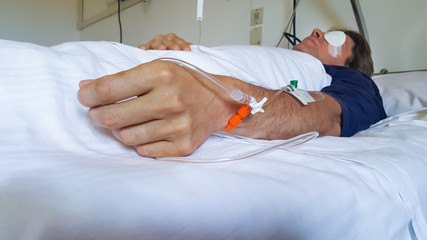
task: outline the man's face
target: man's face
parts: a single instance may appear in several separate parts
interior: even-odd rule
[[[316,28],[313,31],[311,35],[306,38],[300,43],[297,45],[295,45],[293,49],[299,51],[307,53],[315,57],[320,60],[323,64],[332,65],[336,65],[345,66],[346,61],[352,54],[351,50],[354,45],[354,41],[346,34],[346,40],[343,46],[342,45],[342,50],[341,55],[336,58],[332,57],[329,53],[329,44],[324,37],[325,33],[320,30]]]

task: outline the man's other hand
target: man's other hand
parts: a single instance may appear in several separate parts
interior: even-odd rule
[[[186,41],[175,34],[174,33],[170,33],[166,35],[158,35],[153,39],[147,43],[145,44],[141,44],[138,48],[145,50],[170,50],[187,51],[191,51],[190,45],[192,45],[192,43]]]

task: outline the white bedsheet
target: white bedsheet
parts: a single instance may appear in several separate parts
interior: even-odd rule
[[[168,53],[161,51],[146,52],[113,43],[70,43],[52,48],[46,48],[24,43],[1,41],[0,49],[0,239],[330,239],[427,239],[427,153],[427,108],[389,118],[352,138],[322,137],[288,149],[277,149],[242,160],[219,163],[187,163],[160,161],[137,156],[133,150],[117,142],[108,131],[94,127],[86,117],[87,109],[79,105],[76,96],[78,80],[92,78],[130,68],[140,62],[143,54],[158,57]],[[209,62],[203,68],[215,73],[235,76],[260,84],[256,78],[267,76],[262,68],[254,68],[246,56],[253,54],[264,57],[271,69],[267,84],[273,88],[283,79],[311,79],[310,75],[321,76],[321,85],[310,86],[318,81],[306,81],[307,88],[320,89],[328,80],[315,61],[304,55],[313,67],[311,72],[306,72],[304,67],[290,63],[286,66],[287,53],[268,48],[231,48],[206,49],[229,59],[235,58],[234,49],[240,50],[239,68],[202,54],[193,63]],[[243,152],[250,151],[260,144],[271,144],[275,142],[216,137],[214,136],[193,155],[202,157],[220,149],[223,154],[235,154],[236,145]],[[189,53],[174,53],[181,57],[191,61]],[[244,68],[252,74],[242,73],[240,68]]]

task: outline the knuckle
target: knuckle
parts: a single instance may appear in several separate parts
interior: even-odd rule
[[[110,85],[105,81],[101,81],[103,82],[96,82],[94,88],[96,96],[103,102],[107,101],[111,95],[112,91]]]
[[[152,63],[156,73],[158,77],[157,76],[157,81],[161,81],[163,85],[164,84],[168,84],[172,82],[174,78],[174,74],[173,67],[174,66],[170,65],[174,63],[169,63],[164,61],[158,60],[154,60]]]
[[[170,45],[170,49],[174,50],[178,50],[182,48],[181,47],[179,44],[175,43],[171,43]]]
[[[177,35],[174,33],[170,33],[165,36],[169,39],[172,39],[177,38]]]
[[[123,144],[130,146],[136,145],[137,143],[137,137],[135,133],[131,131],[124,130],[120,130],[119,133],[120,139]]]
[[[117,111],[111,110],[107,110],[103,112],[100,119],[102,125],[110,129],[116,129],[118,126],[120,122],[120,115]]]
[[[165,35],[158,34],[160,35],[156,35],[154,39],[156,41],[158,41],[166,37],[165,36]]]
[[[185,104],[182,95],[174,94],[167,94],[166,92],[167,96],[165,96],[165,100],[164,102],[166,103],[163,108],[163,111],[168,112],[180,112],[184,110],[185,108]]]
[[[164,66],[161,66],[161,71],[159,73],[161,76],[163,80],[164,81],[165,81],[169,82],[173,80],[173,74],[171,70],[171,68],[166,65],[162,65]]]

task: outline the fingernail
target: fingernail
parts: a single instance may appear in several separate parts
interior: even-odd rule
[[[93,81],[95,80],[83,80],[79,82],[79,86],[80,88],[92,82]]]

